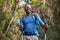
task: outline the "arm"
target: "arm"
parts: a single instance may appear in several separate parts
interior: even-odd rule
[[[43,22],[42,20],[37,13],[35,13],[35,17],[36,19],[42,27],[43,29],[44,27],[46,32],[47,28],[48,24]]]
[[[23,21],[21,17],[20,20],[20,28],[23,28]]]
[[[44,23],[40,17],[36,12],[34,15],[36,19],[41,26],[44,26]]]
[[[20,19],[20,23],[18,27],[20,27],[18,29],[22,31],[23,31],[23,22],[21,17]]]

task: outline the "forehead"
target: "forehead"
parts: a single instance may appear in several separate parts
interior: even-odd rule
[[[26,4],[25,7],[26,8],[31,8],[31,5],[30,4]]]
[[[27,5],[27,7],[31,8],[31,5]]]

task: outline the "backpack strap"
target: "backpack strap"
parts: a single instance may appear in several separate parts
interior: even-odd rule
[[[33,13],[32,12],[32,17],[35,22],[36,20],[36,19]]]
[[[35,13],[32,13],[32,17],[36,24],[37,24],[37,20],[35,16]]]
[[[38,22],[36,17],[34,12],[33,14],[32,12],[32,17],[36,24],[37,25],[40,23]],[[39,28],[41,27],[37,27],[38,32],[39,30]]]

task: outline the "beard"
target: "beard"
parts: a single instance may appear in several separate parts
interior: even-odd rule
[[[27,10],[26,11],[25,10],[26,14],[30,14],[32,12]]]

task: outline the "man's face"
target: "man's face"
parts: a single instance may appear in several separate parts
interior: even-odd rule
[[[28,6],[25,10],[25,12],[30,13],[31,13],[31,8],[28,8]]]
[[[25,12],[29,14],[30,12],[31,14],[31,7],[29,6],[25,6]]]

